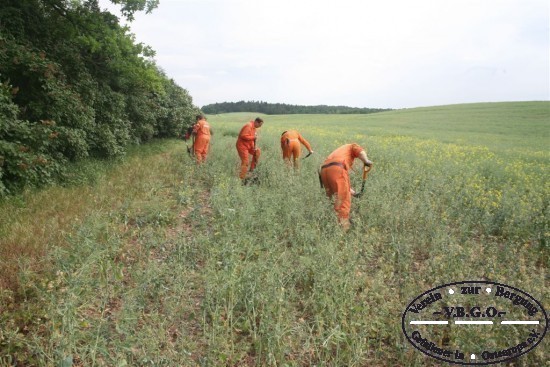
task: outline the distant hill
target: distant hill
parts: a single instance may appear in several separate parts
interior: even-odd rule
[[[206,105],[201,108],[202,112],[208,114],[215,114],[235,112],[256,112],[270,115],[293,114],[365,114],[386,111],[391,109],[365,108],[360,108],[344,106],[336,106],[318,105],[314,106],[294,105],[278,103],[271,103],[260,101],[240,101],[238,102],[225,102]]]

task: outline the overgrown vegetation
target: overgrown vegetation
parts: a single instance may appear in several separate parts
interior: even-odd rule
[[[318,105],[314,106],[294,105],[279,103],[271,103],[260,101],[240,101],[238,102],[225,102],[206,105],[202,107],[202,112],[209,114],[215,114],[237,112],[246,112],[250,111],[270,115],[299,114],[365,114],[386,111],[390,109],[370,108],[362,108],[343,106],[336,106]]]
[[[255,114],[208,116],[216,132],[209,161],[199,167],[186,155],[184,143],[173,140],[145,146],[149,150],[132,152],[121,165],[104,170],[94,186],[52,188],[3,203],[0,213],[0,248],[21,252],[2,264],[2,280],[14,273],[10,287],[4,281],[0,297],[0,364],[34,366],[154,366],[432,366],[441,365],[410,346],[401,332],[401,313],[412,299],[433,286],[459,280],[478,279],[506,283],[527,291],[549,310],[548,271],[549,259],[548,166],[545,127],[550,116],[548,102],[467,105],[397,111],[365,116],[319,115],[265,116],[258,143],[263,152],[258,171],[261,182],[256,186],[242,186],[237,177],[238,165],[234,133]],[[365,196],[352,202],[353,228],[345,234],[337,227],[335,216],[318,183],[315,170],[332,149],[351,140],[365,145],[375,165],[368,178]],[[283,165],[278,138],[289,127],[298,129],[311,143],[316,153],[303,161],[297,173]],[[520,367],[545,365],[546,357],[545,341],[534,350],[509,364]],[[475,344],[484,334],[478,333],[463,342]],[[502,336],[512,345],[516,336],[511,333]],[[354,187],[360,183],[360,175],[351,174]]]
[[[123,155],[128,145],[146,142],[155,137],[175,137],[191,122],[197,109],[187,91],[166,76],[153,61],[154,51],[145,45],[137,43],[127,27],[120,26],[117,16],[99,9],[97,0],[4,0],[0,9],[0,199],[25,187],[35,187],[63,180],[67,172],[67,163],[78,161],[86,157],[109,158]],[[122,6],[122,11],[130,20],[136,11],[153,9],[159,1],[153,0],[112,0]]]

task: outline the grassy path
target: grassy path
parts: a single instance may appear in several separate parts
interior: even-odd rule
[[[201,270],[202,255],[198,243],[193,239],[194,217],[207,216],[208,200],[204,187],[193,182],[184,166],[184,148],[181,142],[171,141],[148,147],[144,152],[134,154],[121,165],[105,172],[95,185],[85,187],[51,188],[34,195],[25,196],[25,205],[15,202],[5,204],[5,223],[15,229],[2,239],[3,259],[2,263],[4,287],[1,296],[0,360],[7,365],[144,365],[169,361],[168,365],[192,365],[200,359],[201,343],[204,343],[201,308],[204,286]],[[26,243],[34,245],[10,256],[9,250]]]

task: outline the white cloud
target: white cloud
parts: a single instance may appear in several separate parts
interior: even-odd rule
[[[445,0],[387,1],[351,0],[161,0],[159,7],[151,14],[138,14],[131,27],[138,40],[156,49],[158,64],[183,87],[188,89],[197,104],[251,99],[298,104],[340,104],[369,107],[405,107],[482,101],[550,99],[550,60],[549,19],[550,5],[547,0]]]

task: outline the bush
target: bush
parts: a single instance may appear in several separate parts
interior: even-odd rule
[[[0,84],[0,198],[29,185],[38,186],[53,182],[54,177],[62,172],[62,167],[65,162],[64,156],[55,153],[54,145],[59,133],[57,132],[53,121],[45,120],[38,124],[16,119],[17,107],[11,100],[10,92],[14,89],[6,84]]]
[[[88,2],[54,2],[39,0],[5,0],[0,11],[0,178],[0,197],[28,186],[37,186],[54,182],[64,176],[67,162],[75,162],[90,157],[110,158],[124,155],[129,144],[146,142],[158,137],[176,137],[190,124],[198,111],[187,91],[168,79],[152,60],[154,53],[149,47],[137,43],[127,28],[120,26],[115,16]]]

